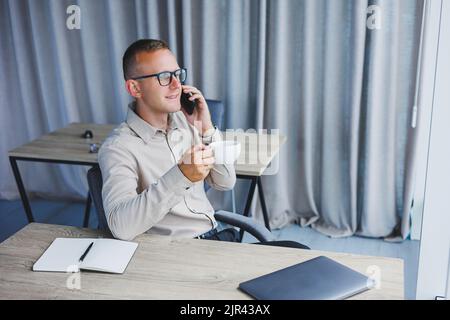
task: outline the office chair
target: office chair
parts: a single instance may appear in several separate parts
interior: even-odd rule
[[[237,214],[221,210],[214,214],[216,220],[242,229],[255,237],[260,243],[257,244],[287,247],[305,249],[309,249],[308,247],[299,243],[292,241],[275,241],[275,236],[261,224],[257,223],[254,219]],[[87,176],[89,191],[98,217],[99,229],[108,231],[112,235],[107,222],[103,205],[102,196],[102,189],[103,183],[101,171],[98,165],[96,165],[87,171]]]
[[[211,115],[211,118],[213,125],[217,126],[218,129],[222,131],[223,130],[224,122],[224,106],[222,102],[222,101],[217,100],[205,99],[208,105],[209,110]],[[206,192],[211,188],[206,181],[204,184],[204,188],[205,192]]]
[[[211,116],[211,119],[214,125],[218,127],[219,130],[223,130],[224,122],[224,106],[222,101],[209,99],[205,99],[208,105]]]
[[[264,226],[257,224],[251,218],[225,211],[216,211],[215,216],[216,220],[241,228],[253,235],[257,239],[262,242],[265,242],[274,240],[273,235]],[[101,171],[98,165],[97,165],[88,170],[87,177],[89,189],[94,206],[96,210],[99,224],[99,229],[108,231],[112,235],[107,222],[102,199],[102,189],[103,183]]]

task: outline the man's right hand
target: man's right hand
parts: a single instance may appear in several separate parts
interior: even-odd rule
[[[211,148],[201,144],[192,147],[184,154],[179,164],[178,165],[183,174],[192,182],[197,182],[205,179],[208,175],[215,162],[215,158],[213,156],[213,152]]]

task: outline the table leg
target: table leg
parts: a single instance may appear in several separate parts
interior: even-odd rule
[[[92,200],[89,190],[88,193],[85,210],[84,217],[83,226],[84,228],[88,228],[89,224],[90,212]]]
[[[263,215],[265,225],[268,230],[271,231],[269,222],[267,209],[265,200],[264,195],[261,179],[261,177],[257,177],[258,194],[259,194]]]
[[[271,231],[268,217],[268,213],[265,200],[264,193],[261,180],[261,177],[257,176],[258,177],[251,176],[253,177],[245,176],[238,176],[238,178],[250,179],[251,183],[243,215],[247,217],[249,216],[250,209],[254,194],[256,186],[258,187],[258,192],[260,199],[264,222],[266,228]],[[241,228],[240,233],[240,240],[242,241],[244,232]]]
[[[249,216],[249,215],[251,204],[254,194],[257,183],[257,177],[251,177],[251,183],[249,191],[247,198],[245,207],[243,215],[247,217]],[[244,231],[242,228],[240,231],[240,241],[242,242]]]
[[[16,159],[13,157],[9,157],[11,165],[16,182],[20,195],[25,212],[27,216],[28,222],[31,223],[35,221],[33,216],[29,202],[23,183],[20,173],[18,168]]]
[[[247,198],[245,207],[243,215],[247,217],[249,216],[250,209],[252,201],[257,183],[257,177],[252,177],[251,179],[251,183],[249,191]]]

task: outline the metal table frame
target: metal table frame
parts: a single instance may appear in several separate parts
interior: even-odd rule
[[[248,193],[244,210],[243,215],[249,218],[250,209],[253,198],[255,191],[256,185],[258,188],[258,192],[261,205],[262,212],[265,226],[270,232],[270,228],[267,209],[264,194],[263,188],[261,180],[261,176],[260,176],[237,175],[237,178],[251,180],[250,188]],[[240,233],[240,237],[242,241],[244,231],[241,228]]]
[[[75,165],[92,166],[96,164],[91,162],[61,160],[33,158],[23,157],[9,156],[10,162],[23,205],[29,223],[36,222],[34,218],[26,191],[23,182],[18,166],[17,161],[28,161],[49,163],[68,164]],[[92,200],[89,192],[88,192],[83,222],[83,227],[87,228],[89,223],[90,211]]]

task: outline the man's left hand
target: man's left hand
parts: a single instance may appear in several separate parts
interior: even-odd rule
[[[189,115],[182,107],[181,109],[186,117],[189,123],[195,126],[199,131],[202,135],[209,129],[213,128],[213,123],[212,125],[211,117],[208,106],[205,99],[202,94],[197,88],[183,84],[182,89],[183,93],[192,93],[192,96],[188,99],[191,101],[196,100],[196,107],[192,115]]]

